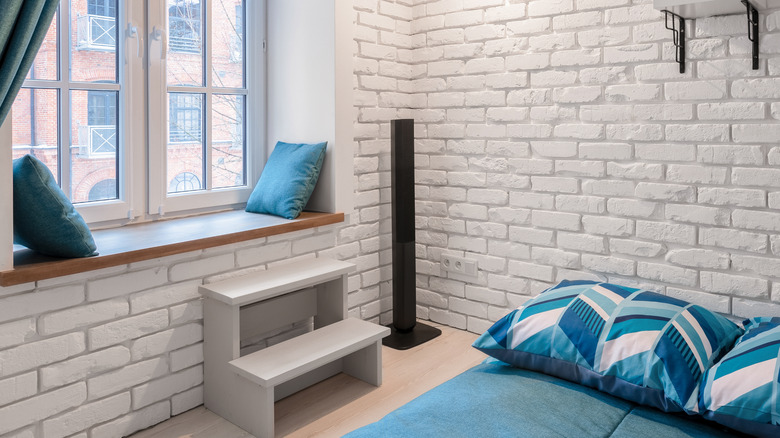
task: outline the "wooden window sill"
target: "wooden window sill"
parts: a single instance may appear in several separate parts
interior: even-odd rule
[[[219,246],[343,222],[344,213],[325,213],[303,212],[296,220],[289,220],[274,216],[248,213],[241,211],[230,211],[191,217],[145,223],[92,232],[100,255],[94,257],[66,259],[45,256],[26,249],[14,251],[14,269],[0,272],[0,286],[10,286],[116,266]]]

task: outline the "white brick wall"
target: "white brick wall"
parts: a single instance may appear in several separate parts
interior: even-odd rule
[[[477,331],[527,299],[506,300],[506,296],[529,296],[563,278],[594,278],[645,287],[739,316],[762,314],[780,315],[780,286],[772,292],[780,277],[780,147],[780,104],[780,60],[771,49],[762,51],[761,70],[751,71],[741,16],[689,20],[687,73],[679,75],[662,15],[644,0],[520,0],[480,6],[472,2],[420,1],[412,25],[417,48],[418,81],[434,77],[446,79],[446,88],[411,90],[428,96],[426,107],[411,111],[417,122],[418,173],[428,172],[443,157],[454,160],[450,142],[471,143],[472,149],[458,151],[457,157],[468,162],[468,169],[438,168],[437,180],[418,180],[418,207],[444,203],[438,210],[418,208],[417,213],[430,219],[418,222],[418,235],[444,230],[447,238],[418,242],[418,260],[437,264],[443,251],[479,260],[481,274],[472,280],[452,274],[448,291],[437,286],[447,272],[417,272],[420,294],[436,293],[436,300],[418,302],[419,316]],[[437,225],[464,218],[479,222],[488,221],[492,230],[507,226],[507,235],[472,232],[473,227],[440,229]],[[470,193],[485,189],[508,194],[508,198],[468,197],[464,200],[431,195],[454,185]],[[762,31],[771,39],[780,36],[779,12],[771,11]],[[482,93],[483,100],[440,102],[435,96],[460,96],[468,79],[468,94]],[[528,143],[524,149],[488,149],[486,135],[496,144]],[[511,74],[519,78],[509,85],[492,86],[489,77]],[[431,39],[433,35],[466,35],[480,28],[480,38]],[[466,105],[472,113],[469,118],[455,117],[454,111]],[[416,115],[438,111],[442,116],[432,119]],[[497,258],[505,263],[482,264],[482,258]],[[444,148],[421,148],[423,144],[447,143]],[[456,67],[444,72],[437,69],[444,64]],[[487,319],[483,319],[482,305],[488,305]],[[467,70],[464,65],[491,67]],[[489,169],[476,164],[491,162]]]
[[[780,151],[780,57],[763,52],[760,71],[750,71],[741,16],[690,21],[688,73],[679,74],[660,14],[645,0],[354,0],[355,210],[348,223],[7,288],[0,288],[0,436],[113,438],[143,429],[202,403],[202,308],[196,285],[263,269],[290,258],[320,255],[351,261],[359,268],[349,279],[349,315],[385,323],[391,322],[391,279],[389,118],[416,118],[418,316],[477,333],[554,282],[564,279],[597,279],[644,287],[739,316],[780,314]],[[445,275],[438,263],[443,252],[477,259],[480,273],[475,279]],[[771,41],[780,35],[780,12],[774,12],[761,31]],[[290,334],[276,333],[257,345],[270,345]],[[294,323],[293,333],[306,328]]]
[[[379,268],[381,255],[387,245],[379,235],[379,215],[366,224],[360,224],[357,213],[351,216],[352,224],[322,227],[318,229],[159,259],[117,268],[44,281],[22,287],[0,288],[0,307],[4,322],[0,326],[0,436],[62,437],[67,436],[119,437],[147,427],[202,404],[203,356],[202,306],[197,285],[267,268],[269,264],[289,257],[321,255],[353,261],[359,269],[350,279],[350,313],[377,321],[380,314],[387,320],[390,302],[380,300],[379,288],[388,292],[389,273]],[[284,339],[285,333],[274,333],[268,344]]]

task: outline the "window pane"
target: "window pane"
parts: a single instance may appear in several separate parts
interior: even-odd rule
[[[58,80],[58,69],[57,42],[59,14],[55,14],[49,29],[38,52],[31,68],[25,79],[42,80]]]
[[[88,197],[88,201],[98,201],[102,200],[113,199],[117,197],[117,188],[115,179],[104,179],[92,186],[89,192]]]
[[[169,142],[174,143],[201,143],[203,138],[202,120],[203,94],[170,93],[169,120]]]
[[[169,185],[168,193],[173,193],[203,189],[204,173],[204,125],[203,121],[204,107],[204,94],[176,93],[169,93],[168,121],[167,170]]]
[[[21,157],[29,153],[33,155],[47,165],[59,182],[58,167],[58,116],[59,112],[58,91],[54,89],[38,89],[22,88],[14,101],[13,114],[12,154],[14,159]]]
[[[118,138],[117,110],[118,106],[118,92],[112,91],[73,90],[71,94],[71,153],[72,199],[74,203],[118,198],[117,186]]]
[[[201,8],[200,0],[167,0],[168,10],[168,44],[167,67],[167,81],[169,85],[180,86],[203,86],[204,79],[203,21],[203,8]]]
[[[71,80],[87,82],[117,82],[117,0],[88,0],[86,1],[71,1]]]
[[[245,111],[244,96],[236,95],[218,95],[214,94],[212,102],[212,188],[219,188],[245,185],[244,174],[245,141],[244,130],[244,115]]]
[[[115,16],[116,12],[116,0],[87,0],[87,6],[89,14],[106,16]]]
[[[212,0],[212,34],[212,86],[220,87],[242,88],[244,84],[244,16],[244,0]]]

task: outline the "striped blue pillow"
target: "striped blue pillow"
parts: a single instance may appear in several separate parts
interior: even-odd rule
[[[705,374],[699,402],[700,410],[705,417],[738,430],[758,436],[780,436],[780,318],[754,318],[744,321],[747,331],[737,342],[736,346]]]
[[[638,403],[656,407],[665,411],[697,412],[699,383],[703,374],[728,349],[742,332],[738,326],[725,318],[699,306],[653,292],[606,283],[588,281],[564,282],[549,289],[498,321],[474,343],[474,347],[487,354],[512,365],[542,372],[586,385]]]

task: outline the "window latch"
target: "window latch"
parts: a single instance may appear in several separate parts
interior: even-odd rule
[[[138,32],[138,27],[132,24],[133,23],[128,23],[128,27],[127,34],[128,38],[135,38],[137,45],[136,57],[141,57],[141,38]]]
[[[160,60],[165,60],[167,52],[167,35],[166,31],[155,26],[152,31],[151,36],[152,40],[160,42]]]

